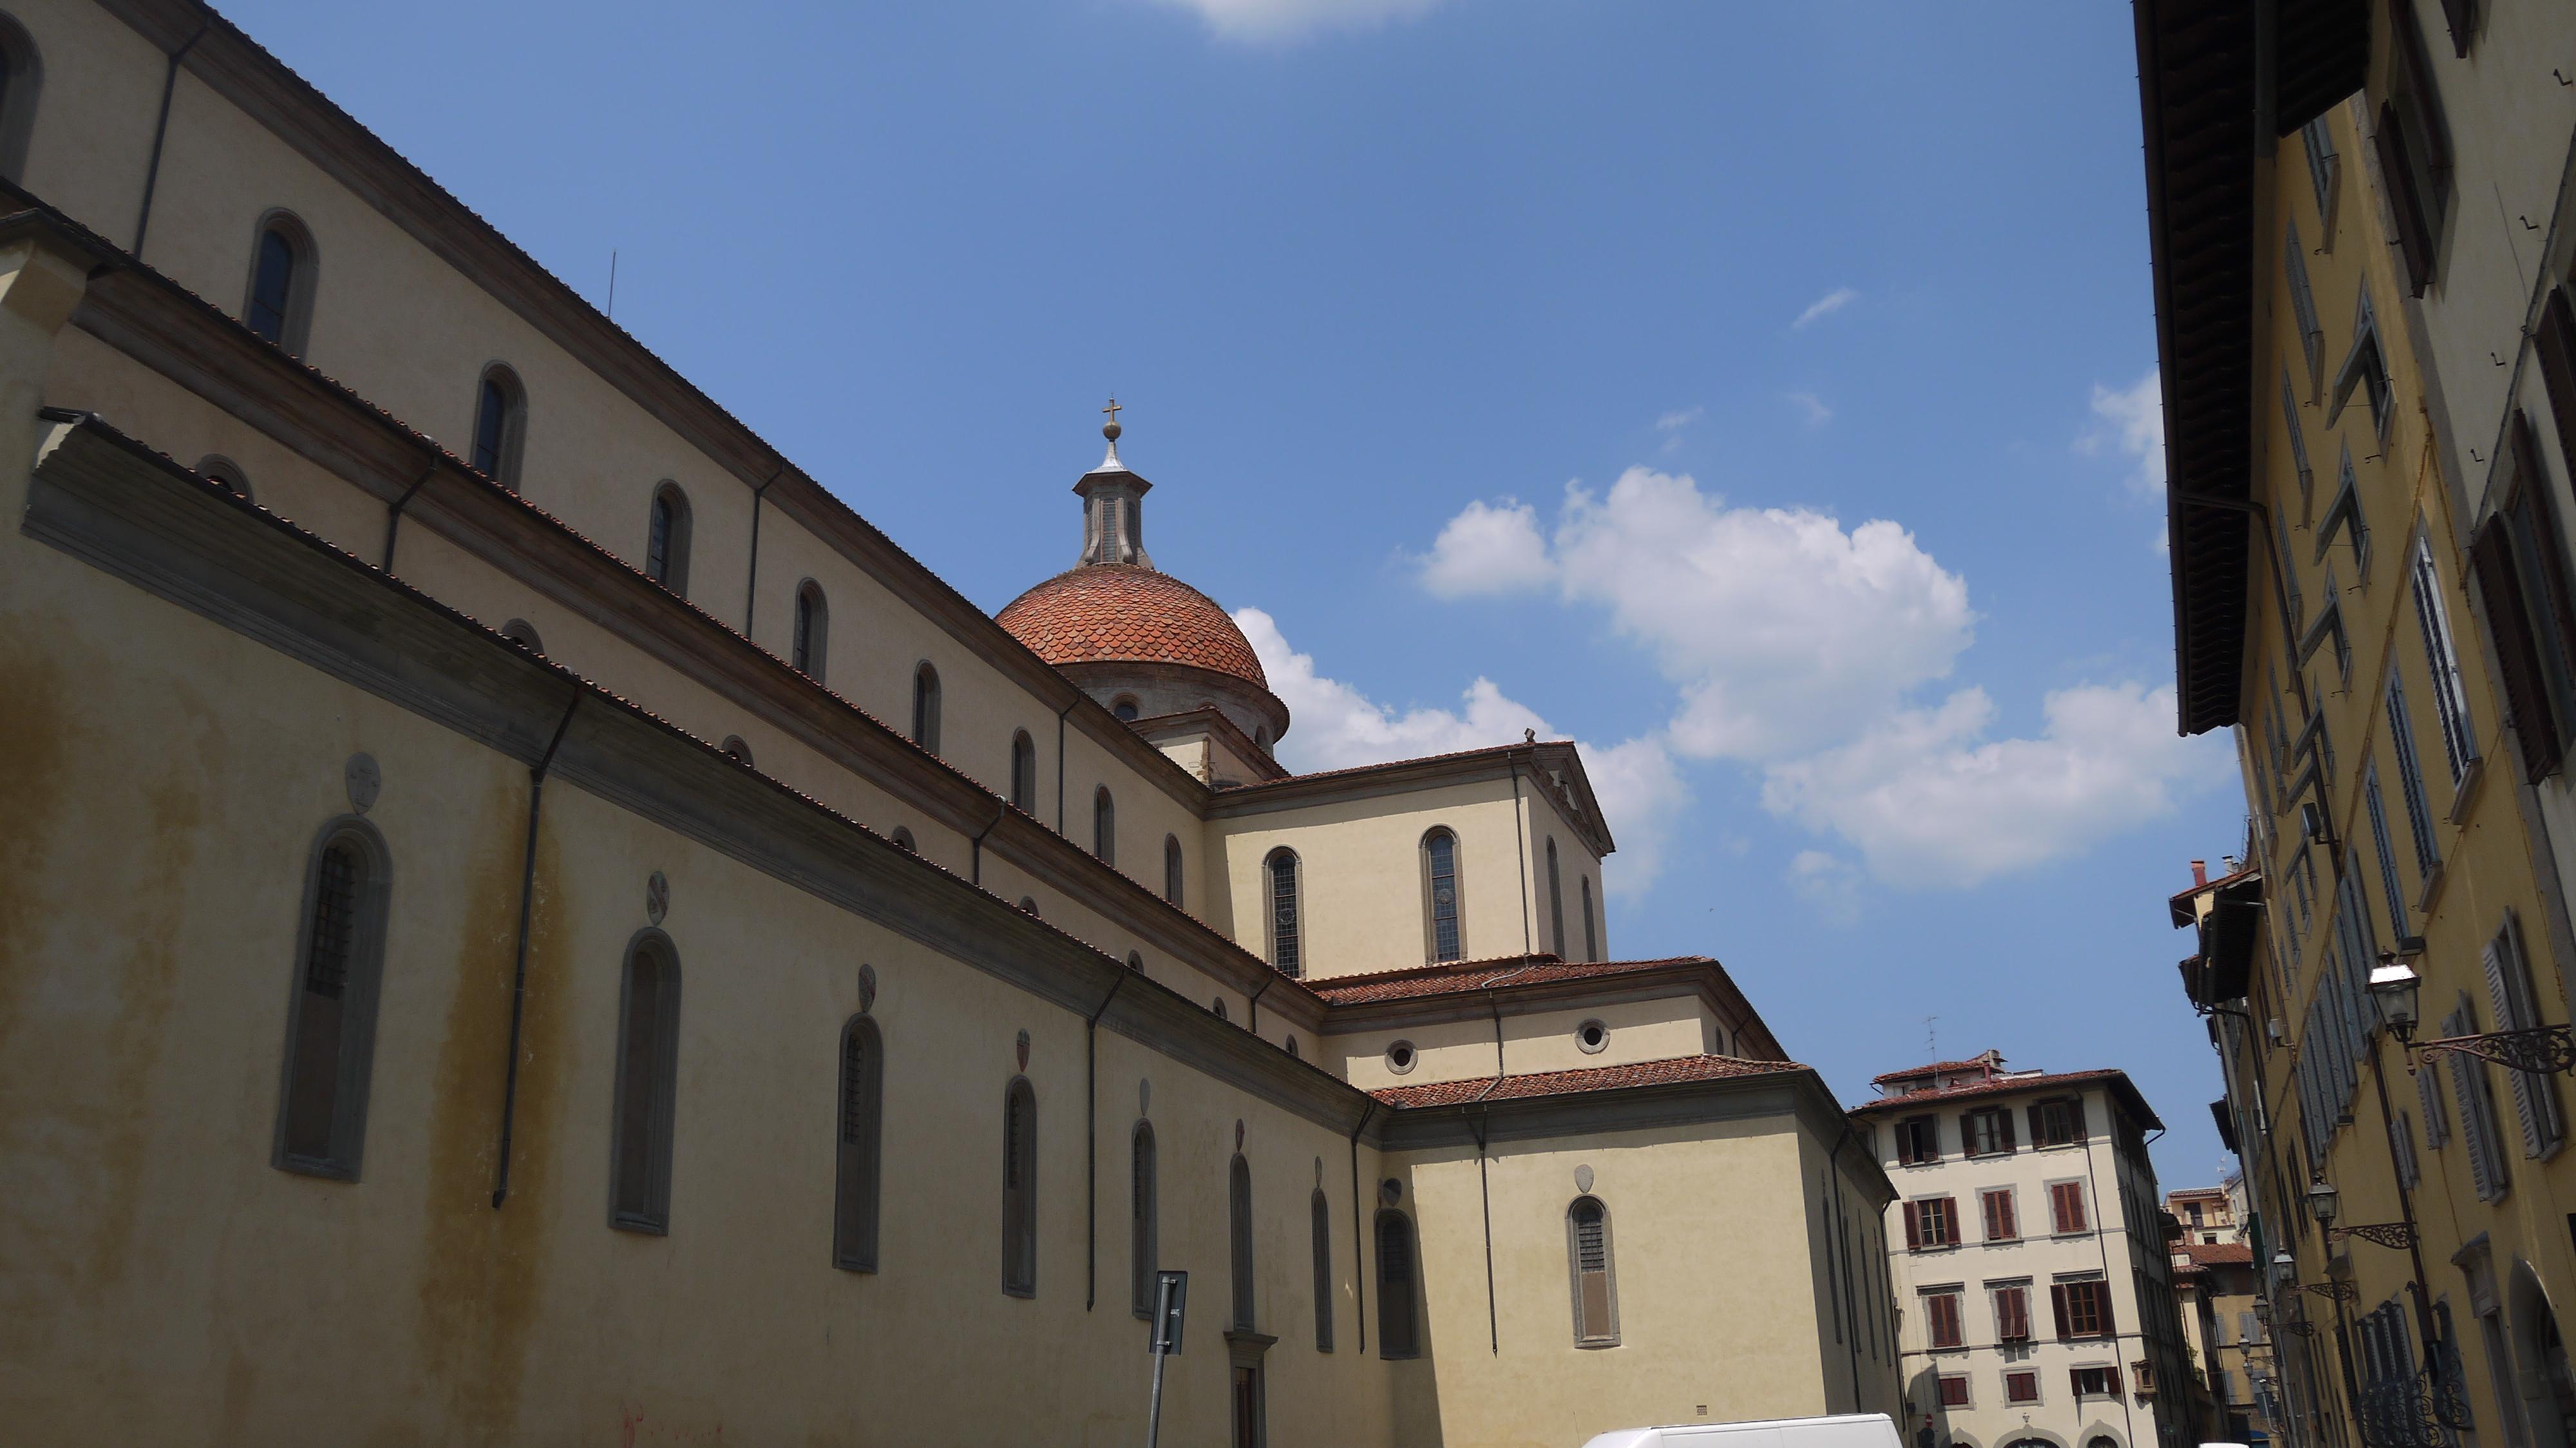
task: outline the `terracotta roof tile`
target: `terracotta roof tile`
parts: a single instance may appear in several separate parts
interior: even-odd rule
[[[1923,1066],[1884,1073],[1872,1078],[1873,1085],[1920,1076],[1943,1074],[1986,1068],[1991,1064],[1999,1067],[2000,1057],[1992,1064],[1982,1057],[1963,1060],[1938,1062]]]
[[[1967,1085],[1878,1096],[1849,1109],[1852,1115],[1869,1116],[1892,1111],[1913,1111],[1924,1104],[1992,1095],[2004,1095],[2098,1082],[2109,1083],[2140,1115],[2142,1125],[2151,1130],[2163,1128],[2160,1120],[2123,1071],[2108,1068],[2062,1073],[2035,1073],[2000,1076],[1992,1080]]]
[[[2251,1246],[2243,1243],[2224,1243],[2210,1244],[2185,1242],[2175,1244],[2176,1253],[2188,1255],[2196,1266],[2251,1266],[2253,1261]]]
[[[1805,1065],[1782,1061],[1755,1061],[1713,1054],[1644,1062],[1494,1078],[1487,1077],[1375,1089],[1371,1094],[1383,1103],[1400,1108],[1438,1107],[1479,1100],[1496,1101],[1573,1094],[1646,1086],[1806,1071]]]
[[[1495,986],[1514,986],[1621,975],[1683,965],[1717,965],[1706,955],[1646,960],[1595,962],[1568,962],[1547,954],[1450,963],[1306,980],[1307,987],[1330,1004],[1343,1005],[1481,991]]]
[[[996,622],[1053,666],[1109,660],[1184,664],[1230,675],[1267,690],[1266,675],[1245,636],[1218,604],[1184,582],[1151,568],[1117,563],[1080,566],[1033,586],[999,612]]]

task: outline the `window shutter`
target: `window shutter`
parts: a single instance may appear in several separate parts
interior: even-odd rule
[[[2008,1108],[1997,1108],[1994,1114],[1999,1140],[1999,1146],[2002,1151],[2011,1152],[2016,1148],[2013,1113]]]
[[[2562,759],[2558,729],[2543,690],[2539,653],[2524,602],[2504,516],[2494,514],[2476,531],[2471,550],[2472,564],[2497,650],[2500,670],[2527,781],[2535,784],[2557,771]]]
[[[1942,1245],[1956,1245],[1959,1240],[1961,1219],[1955,1204],[1955,1198],[1945,1196],[1938,1199],[1938,1218],[1941,1224]]]
[[[2434,255],[2431,226],[2394,103],[2384,100],[2378,112],[2373,140],[2384,179],[2389,188],[2390,211],[2395,222],[2411,296],[2421,297],[2431,281]]]
[[[2065,1284],[2052,1284],[2050,1291],[2055,1330],[2058,1340],[2063,1341],[2070,1339],[2067,1288]]]
[[[2475,0],[2440,0],[2454,48],[2455,58],[2464,59],[2468,56],[2475,27]]]
[[[2437,1071],[2428,1068],[2417,1071],[2416,1078],[2425,1129],[2427,1147],[2438,1150],[2445,1145],[2450,1135],[2450,1129],[2446,1104],[2442,1099]]]
[[[2114,1313],[2113,1302],[2107,1281],[2091,1284],[2098,1317],[2099,1333],[2103,1338],[2116,1338],[2118,1334]],[[2116,1390],[2117,1380],[2117,1370],[2115,1367],[2113,1382]]]
[[[2070,1369],[2070,1381],[2072,1397],[2080,1400],[2085,1394],[2084,1369]]]
[[[2541,577],[2534,581],[2534,593],[2556,627],[2561,671],[2576,677],[2576,602],[2572,602],[2562,537],[2555,519],[2554,489],[2543,466],[2527,414],[2517,409],[2511,422],[2509,438],[2521,484],[2519,502],[2527,502],[2533,554],[2537,555]]]
[[[2121,1370],[2116,1364],[2104,1369],[2106,1383],[2111,1393],[2116,1396],[2121,1390]]]
[[[2483,956],[2483,965],[2498,1030],[2526,1030],[2538,1025],[2516,919],[2508,912],[2504,929],[2488,945]],[[2538,1159],[2555,1147],[2563,1135],[2553,1083],[2554,1079],[2520,1071],[2508,1071],[2526,1156]]]
[[[1919,1203],[1909,1201],[1903,1204],[1903,1216],[1906,1244],[1909,1250],[1919,1250],[1921,1246],[1921,1239]]]
[[[2576,466],[2576,306],[2572,306],[2566,288],[2553,289],[2542,310],[2535,348],[2563,458]]]

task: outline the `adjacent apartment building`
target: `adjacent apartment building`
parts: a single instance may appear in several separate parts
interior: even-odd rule
[[[2210,1440],[2251,1445],[2268,1442],[2277,1431],[2277,1396],[2268,1325],[2254,1259],[2238,1217],[2241,1181],[2232,1179],[2220,1187],[2181,1189],[2168,1194],[2165,1206],[2182,1230],[2172,1252],[2178,1308],[2194,1368],[2205,1390]]]
[[[1980,1056],[1893,1072],[1875,1079],[1881,1095],[1855,1109],[1900,1199],[1890,1212],[1891,1280],[1903,1313],[1899,1344],[1910,1424],[1931,1418],[1940,1441],[1964,1448],[2144,1448],[2195,1442],[2189,1414],[2175,1392],[2189,1371],[2172,1291],[2170,1248],[2145,1138],[2163,1124],[2121,1071],[2010,1072],[1991,1049]]]

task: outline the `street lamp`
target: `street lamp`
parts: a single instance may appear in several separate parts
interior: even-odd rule
[[[2394,952],[2382,952],[2379,965],[2370,974],[2368,986],[2393,1034],[2402,1042],[2411,1042],[2419,1017],[2418,1010],[2421,976]]]
[[[2294,1257],[2287,1249],[2277,1251],[2271,1263],[2276,1285],[2286,1288],[2294,1284],[2297,1276],[2297,1265]]]
[[[2320,1176],[2313,1180],[2306,1194],[2307,1204],[2315,1221],[2321,1226],[2331,1227],[2339,1209],[2339,1193],[2333,1185]]]
[[[2576,1032],[2564,1025],[2474,1033],[2415,1042],[2421,977],[2397,952],[2383,952],[2367,983],[2393,1035],[2406,1047],[2410,1075],[2417,1069],[2418,1059],[2448,1054],[2469,1056],[2530,1075],[2576,1074]]]

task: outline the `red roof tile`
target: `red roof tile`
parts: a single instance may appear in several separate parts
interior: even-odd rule
[[[1481,991],[1489,988],[1621,975],[1677,966],[1718,964],[1707,956],[1688,956],[1648,960],[1569,963],[1549,954],[1439,964],[1306,980],[1308,988],[1331,1004],[1344,1005]]]
[[[1058,666],[1099,661],[1133,661],[1186,665],[1231,675],[1266,691],[1266,675],[1245,636],[1218,604],[1184,582],[1151,568],[1117,563],[1080,566],[1033,586],[999,612],[997,622],[1047,662]]]
[[[1491,1077],[1381,1088],[1370,1093],[1387,1105],[1406,1109],[1454,1105],[1477,1100],[1496,1101],[1583,1093],[1626,1088],[1794,1072],[1810,1069],[1799,1063],[1756,1061],[1724,1056],[1702,1055],[1620,1065],[1595,1067],[1495,1078]]]
[[[2251,1246],[2243,1243],[2224,1243],[2210,1244],[2185,1242],[2175,1244],[2176,1253],[2188,1255],[2196,1266],[2252,1265],[2253,1260]]]
[[[1991,1063],[1983,1056],[1966,1060],[1937,1062],[1933,1064],[1884,1073],[1872,1078],[1873,1085],[1921,1076],[1985,1069],[1991,1066],[2000,1069],[2001,1058],[1997,1055]]]

